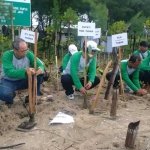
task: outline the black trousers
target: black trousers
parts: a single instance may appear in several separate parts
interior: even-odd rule
[[[140,70],[139,75],[139,77],[140,81],[144,82],[145,85],[147,83],[150,84],[150,71],[144,70]]]
[[[119,85],[120,77],[119,73],[117,73],[114,81],[113,87],[117,87]],[[106,79],[109,81],[111,77],[112,73],[112,70],[110,73],[109,71],[106,75]]]
[[[146,71],[140,71],[139,74],[139,81],[141,81],[145,83],[148,83],[146,82],[150,83],[150,70],[149,73]],[[113,87],[115,87],[119,85],[120,76],[119,73],[117,73],[115,78]],[[112,72],[108,72],[106,75],[106,78],[109,82]],[[129,75],[130,80],[132,81],[132,75]],[[148,77],[149,75],[149,79]]]
[[[65,90],[66,95],[69,95],[74,93],[73,87],[74,83],[72,79],[71,75],[67,74],[68,75],[62,75],[61,77],[61,81],[62,85]],[[95,76],[94,83],[92,83],[92,85],[90,89],[94,87],[100,83],[100,81],[99,77]],[[80,81],[84,88],[84,78],[80,78]],[[87,76],[87,80],[88,82],[88,78]]]

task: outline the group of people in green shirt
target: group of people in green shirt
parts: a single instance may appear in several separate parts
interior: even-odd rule
[[[2,71],[0,87],[0,100],[4,101],[8,104],[13,104],[14,99],[16,90],[24,89],[28,88],[28,84],[27,67],[31,71],[32,75],[37,74],[37,95],[42,95],[40,90],[40,86],[43,80],[44,64],[37,57],[37,68],[35,71],[33,61],[34,63],[34,54],[28,50],[28,45],[22,38],[18,38],[13,41],[12,46],[12,50],[9,50],[4,53],[2,59]],[[74,44],[70,44],[68,48],[68,53],[64,57],[62,63],[62,69],[61,82],[66,94],[67,98],[71,100],[74,99],[74,91],[78,92],[83,95],[86,95],[88,90],[94,87],[100,83],[100,78],[96,74],[96,60],[95,56],[101,51],[97,46],[97,43],[93,41],[87,41],[87,43],[84,43],[82,51],[78,51],[76,46]],[[141,96],[147,94],[147,88],[150,83],[150,77],[149,79],[150,71],[150,51],[148,50],[148,46],[147,42],[143,41],[140,44],[140,49],[135,51],[128,60],[122,60],[120,64],[121,66],[121,72],[122,78],[126,85],[136,94]],[[114,83],[114,87],[119,87],[120,73],[118,70]],[[107,80],[109,80],[112,72],[108,72],[106,76]],[[140,87],[142,82],[146,86]],[[84,80],[85,76],[87,80]]]

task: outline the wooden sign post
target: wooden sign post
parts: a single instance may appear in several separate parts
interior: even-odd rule
[[[95,23],[78,22],[78,36],[84,36],[85,50],[84,66],[84,86],[86,85],[87,81],[87,76],[86,78],[87,74],[86,68],[87,64],[87,36],[95,36]],[[87,99],[86,101],[87,96],[85,95],[84,94],[84,99],[83,108],[86,109],[87,109]]]

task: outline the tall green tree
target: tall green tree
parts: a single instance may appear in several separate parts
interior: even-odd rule
[[[79,18],[76,13],[73,9],[69,7],[66,11],[65,13],[64,11],[64,15],[62,17],[62,21],[64,25],[65,26],[69,29],[67,29],[68,34],[67,43],[66,45],[68,46],[70,41],[70,30],[71,26],[72,26],[76,25],[79,19],[77,18]]]

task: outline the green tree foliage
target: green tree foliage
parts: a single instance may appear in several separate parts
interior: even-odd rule
[[[143,32],[144,23],[147,19],[145,16],[144,17],[142,12],[138,12],[135,16],[133,16],[129,22],[130,24],[129,33],[132,33],[130,34],[134,33],[139,36],[141,36],[142,32],[143,34],[142,30]]]
[[[93,1],[89,0],[82,0],[86,3],[89,3],[90,9],[89,13],[87,14],[90,16],[88,16],[90,19],[90,21],[94,21],[96,23],[96,27],[99,28],[101,28],[103,34],[107,29],[108,13],[108,11],[106,5],[100,2]]]
[[[70,39],[70,30],[71,24],[72,26],[77,24],[78,20],[79,20],[77,15],[75,11],[71,8],[69,7],[66,11],[65,13],[64,11],[64,15],[62,17],[62,21],[65,27],[66,25],[68,28],[68,38],[66,46],[67,44],[68,46]]]
[[[109,32],[111,35],[116,34],[122,33],[127,31],[128,27],[127,23],[126,25],[124,21],[119,21],[114,23],[113,23],[110,28]]]
[[[144,26],[146,26],[147,29],[150,29],[150,20],[146,20],[146,23],[145,21]]]

